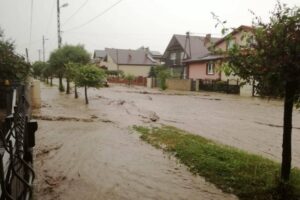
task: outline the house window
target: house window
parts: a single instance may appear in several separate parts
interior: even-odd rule
[[[184,52],[181,52],[180,55],[180,62],[182,65],[182,62],[186,56],[185,56]]]
[[[207,62],[207,74],[210,75],[214,75],[215,71],[214,72],[215,64],[213,62],[209,62],[208,64]]]
[[[253,35],[248,38],[247,39],[247,47],[251,47],[256,44],[256,41]]]
[[[227,49],[229,49],[233,48],[233,47],[235,44],[235,40],[231,39],[233,40],[229,40],[227,43]]]
[[[174,52],[170,54],[170,59],[172,62],[174,66],[176,63],[176,53]]]

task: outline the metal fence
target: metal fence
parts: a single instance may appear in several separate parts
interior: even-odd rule
[[[234,84],[230,84],[230,80],[225,81],[207,80],[200,80],[199,83],[199,89],[202,90],[207,91],[222,92],[230,94],[239,94],[240,92],[240,88],[239,81],[237,81],[235,80],[236,83]]]
[[[6,90],[6,101],[7,110],[11,109],[0,128],[0,181],[1,185],[0,194],[0,200],[26,200],[31,198],[33,187],[32,185],[35,175],[32,165],[32,149],[35,145],[34,134],[37,129],[37,122],[29,120],[28,112],[29,106],[28,102],[25,97],[25,85],[20,85],[18,86],[13,86]]]

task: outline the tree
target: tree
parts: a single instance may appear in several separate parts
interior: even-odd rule
[[[148,76],[149,78],[156,77],[155,69],[154,66],[151,66]]]
[[[166,80],[166,79],[171,77],[171,73],[169,68],[164,66],[157,66],[155,69],[156,76],[159,80],[159,86],[162,90],[166,90],[167,89]]]
[[[59,90],[64,92],[64,88],[62,83],[62,79],[65,75],[66,69],[66,65],[71,62],[81,64],[86,64],[90,61],[90,56],[88,52],[86,51],[82,45],[75,45],[77,46],[71,45],[66,45],[61,48],[53,51],[50,56],[49,62],[54,71],[59,78]],[[70,92],[70,81],[67,77],[67,86],[66,93],[69,94]]]
[[[75,80],[77,75],[78,77],[79,70],[81,66],[80,64],[69,62],[71,63],[66,64],[66,78],[69,79],[69,80],[74,82],[74,91],[75,89],[74,96],[76,98],[78,98],[77,85],[76,81]]]
[[[90,64],[80,67],[76,76],[75,79],[76,84],[81,87],[84,87],[85,91],[85,101],[87,105],[89,103],[88,98],[87,91],[88,87],[94,87],[96,88],[103,87],[104,83],[105,83],[106,77],[105,72],[101,69],[100,69],[93,65],[88,65]]]
[[[21,56],[16,53],[15,52],[15,47],[13,43],[5,38],[2,30],[0,28],[0,80],[10,80],[23,81],[26,79],[30,72],[30,68],[31,68],[30,64],[26,62],[25,61],[24,57]]]
[[[253,79],[257,84],[259,94],[277,97],[284,97],[283,138],[282,149],[281,180],[285,183],[289,181],[291,169],[291,156],[292,116],[294,103],[296,99],[297,94],[300,94],[300,19],[300,7],[289,8],[285,5],[278,2],[275,9],[272,13],[269,23],[263,23],[258,16],[255,20],[253,32],[254,39],[251,45],[243,46],[235,45],[225,53],[228,55],[227,62],[228,66],[232,69],[233,74],[239,76],[247,82],[252,82]]]
[[[41,78],[43,74],[42,75],[43,70],[47,67],[47,63],[41,61],[37,61],[32,64],[33,74],[34,78],[39,78],[37,77]]]
[[[49,84],[49,78],[51,79],[50,82],[51,87],[52,85],[52,78],[51,78],[53,73],[52,69],[49,64],[45,63],[45,64],[42,70],[41,74],[44,79],[45,81],[46,79],[46,83]]]
[[[129,81],[128,82],[128,84],[130,87],[132,82],[135,78],[135,76],[131,74],[127,74],[126,76],[125,74],[125,80]]]

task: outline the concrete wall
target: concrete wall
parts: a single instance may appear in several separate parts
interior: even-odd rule
[[[130,74],[134,75],[135,76],[140,76],[147,77],[149,73],[151,66],[132,65],[119,65],[119,70],[123,71],[125,75]]]
[[[202,63],[193,63],[189,64],[189,78],[192,79],[206,79],[215,80],[220,79],[220,74],[219,72],[215,72],[213,75],[208,75],[206,71],[206,62]],[[216,71],[216,69],[214,70]]]
[[[149,88],[153,88],[154,86],[154,80],[155,82],[154,78],[147,78],[147,87]]]
[[[166,81],[167,89],[174,90],[180,90],[187,91],[191,91],[191,87],[192,81],[191,79],[167,79]]]
[[[250,97],[252,96],[253,86],[252,84],[246,84],[242,86],[241,85],[240,91],[240,95],[242,96],[246,96]]]
[[[240,80],[240,77],[232,75],[226,76],[224,72],[221,72],[221,79],[222,81],[226,81],[229,80],[229,84],[233,85],[237,84],[235,83]]]
[[[32,80],[31,83],[31,88],[30,90],[31,94],[31,98],[32,108],[40,108],[41,106],[41,98],[40,85],[40,81],[38,80]]]

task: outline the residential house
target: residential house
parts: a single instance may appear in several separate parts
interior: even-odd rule
[[[186,65],[187,63],[188,74],[188,78],[196,80],[196,79],[207,80],[217,80],[228,81],[233,84],[236,84],[240,78],[232,75],[228,76],[225,73],[217,69],[221,66],[221,61],[224,60],[224,55],[220,55],[212,53],[213,52],[209,52],[205,55],[194,58],[185,60]],[[225,51],[233,47],[234,44],[237,44],[241,46],[250,45],[253,40],[252,32],[253,28],[251,27],[242,25],[224,37],[220,39],[214,43],[214,50],[220,50]],[[230,37],[230,40],[225,39]]]
[[[93,56],[92,62],[98,66],[105,69],[107,68],[106,66],[106,62],[104,61],[104,57],[105,58],[107,54],[105,50],[95,50]]]
[[[233,78],[238,78],[236,77],[229,77],[224,74],[224,72],[220,72],[218,69],[221,60],[225,58],[223,57],[225,56],[212,53],[211,51],[206,54],[195,58],[184,60],[187,65],[189,77],[191,79],[200,79],[221,80],[225,80]],[[224,37],[218,40],[214,44],[214,49],[219,50],[225,51],[230,48],[235,44],[242,46],[247,45],[249,37],[251,37],[251,33],[252,27],[242,25]],[[229,41],[226,39],[230,34],[231,38]]]
[[[151,48],[147,47],[141,46],[143,47],[141,47],[136,50],[144,50],[145,52],[150,54],[152,58],[158,62],[158,63],[163,64],[163,55],[158,51],[153,51],[149,49]]]
[[[177,75],[181,77],[182,78],[187,78],[188,76],[188,72],[186,69],[186,65],[183,61],[187,59],[193,59],[207,55],[210,51],[209,52],[209,47],[215,42],[220,39],[218,38],[214,38],[209,34],[208,33],[205,37],[197,36],[191,36],[188,32],[187,35],[173,35],[163,55],[163,57],[165,60],[165,65],[171,68],[173,75]]]
[[[119,70],[124,72],[124,74],[131,74],[135,76],[138,76],[147,77],[152,66],[155,66],[159,64],[150,54],[141,49],[140,50],[120,49],[106,48],[105,50],[107,54],[104,60],[105,61],[107,65],[106,65],[108,70]]]

